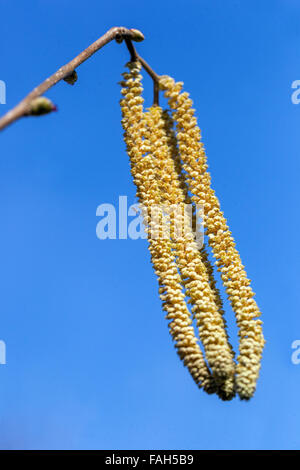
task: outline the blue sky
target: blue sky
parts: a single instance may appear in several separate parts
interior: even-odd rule
[[[214,185],[262,309],[266,341],[261,372],[255,397],[249,402],[234,401],[225,403],[198,390],[174,351],[157,293],[157,286],[145,240],[99,240],[96,236],[96,208],[103,203],[117,204],[120,195],[127,195],[129,205],[136,201],[121,129],[119,104],[120,90],[118,83],[128,57],[125,46],[111,43],[78,69],[79,79],[74,88],[61,82],[46,94],[59,106],[59,112],[40,118],[28,118],[16,123],[1,134],[0,161],[0,286],[0,339],[6,342],[7,364],[0,367],[0,449],[300,449],[299,400],[300,366],[292,363],[292,342],[300,338],[299,293],[299,194],[300,106],[292,103],[292,81],[300,79],[299,3],[295,0],[202,0],[137,2],[114,2],[55,0],[18,1],[0,0],[0,42],[1,58],[0,77],[7,85],[7,105],[0,104],[0,114],[5,113],[35,86],[113,26],[120,25],[141,29],[147,38],[137,49],[159,74],[168,74],[184,82],[194,101],[207,153]],[[237,347],[234,314],[227,307],[227,316],[233,343]],[[144,78],[146,101],[150,104],[152,88],[150,79]]]

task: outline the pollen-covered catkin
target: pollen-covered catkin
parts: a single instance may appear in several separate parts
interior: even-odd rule
[[[222,398],[231,399],[234,394],[234,371],[235,366],[232,355],[232,349],[229,345],[222,317],[215,302],[214,294],[210,286],[208,274],[205,265],[202,261],[194,235],[185,214],[185,197],[177,175],[169,144],[169,137],[166,132],[166,124],[162,110],[159,106],[153,106],[149,111],[147,118],[148,126],[151,131],[149,137],[153,157],[156,165],[155,172],[161,195],[161,203],[165,202],[165,211],[174,210],[170,218],[170,234],[173,248],[186,292],[190,300],[199,331],[199,335],[205,350],[206,358],[218,385],[223,387]],[[181,231],[176,233],[178,226]]]
[[[259,308],[253,298],[254,294],[252,290],[238,252],[235,247],[235,243],[223,214],[220,209],[220,205],[215,193],[211,188],[211,180],[207,164],[205,152],[201,139],[200,130],[197,125],[197,121],[192,108],[193,103],[188,94],[181,92],[182,82],[175,83],[171,77],[165,76],[161,78],[160,85],[169,101],[169,105],[173,112],[173,117],[177,127],[177,138],[185,175],[194,203],[202,205],[204,209],[204,223],[212,250],[232,307],[235,313],[239,330],[240,341],[236,380],[237,390],[241,399],[249,399],[254,394],[259,373],[262,351],[265,343],[262,331]]]
[[[181,191],[182,191],[185,205],[192,208],[192,227],[199,237],[199,232],[202,225],[197,221],[198,212],[200,208],[195,205],[192,200],[189,193],[187,183],[183,173],[182,163],[179,152],[177,140],[174,127],[174,122],[168,110],[164,110],[163,117],[170,157],[172,158],[174,167]],[[227,333],[227,326],[225,318],[225,313],[221,296],[214,277],[214,270],[205,247],[204,236],[200,241],[201,246],[200,251],[202,261],[206,268],[209,284],[217,307],[221,316],[223,327],[225,331],[228,344],[233,360],[236,355],[235,354],[229,340],[229,337]],[[234,394],[234,378],[231,376],[218,386],[217,393],[224,400],[232,398]]]
[[[197,210],[196,206],[192,200],[188,190],[187,182],[183,173],[183,169],[178,147],[177,140],[174,128],[174,122],[167,109],[163,113],[163,117],[165,125],[165,129],[168,140],[168,143],[171,155],[174,162],[174,165],[181,189],[184,195],[184,203],[192,207],[193,215],[193,228],[196,232],[200,229],[196,214]],[[222,298],[215,279],[214,276],[214,269],[211,263],[205,246],[204,237],[203,235],[202,246],[200,249],[202,260],[206,267],[211,288],[214,294],[215,301],[223,318],[224,327],[226,331],[227,323],[226,325],[225,314]],[[233,358],[235,354],[230,343],[229,343],[231,349]]]
[[[178,353],[199,387],[203,387],[206,392],[211,393],[215,392],[215,383],[206,364],[194,333],[191,316],[185,301],[185,296],[181,284],[170,239],[160,237],[156,239],[151,237],[151,233],[155,232],[157,221],[151,217],[151,207],[160,204],[160,192],[157,184],[153,156],[149,152],[151,148],[148,138],[149,134],[146,123],[146,116],[143,110],[142,86],[141,84],[140,63],[128,63],[129,73],[123,74],[124,79],[121,83],[123,98],[120,102],[123,116],[122,122],[127,151],[130,158],[132,175],[137,189],[137,195],[143,210],[145,227],[149,235],[149,246],[152,263],[160,285],[159,291],[163,302],[163,308],[166,312],[169,320],[169,329],[175,344]]]

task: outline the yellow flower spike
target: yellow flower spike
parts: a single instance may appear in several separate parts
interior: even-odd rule
[[[188,221],[185,220],[184,212],[179,211],[171,220],[171,232],[172,244],[187,295],[190,299],[193,306],[193,311],[199,331],[199,335],[205,350],[207,360],[217,383],[222,389],[223,398],[229,399],[234,396],[234,370],[235,366],[232,355],[232,349],[228,342],[228,338],[224,328],[224,322],[216,304],[214,294],[209,282],[209,277],[205,265],[202,261],[197,244]],[[149,110],[148,126],[152,131],[149,138],[152,146],[152,154],[156,164],[155,172],[157,181],[162,195],[171,207],[175,206],[184,208],[185,202],[185,196],[176,172],[172,154],[172,146],[169,146],[170,132],[168,137],[166,131],[167,123],[164,119],[165,115],[159,106],[154,106]],[[174,237],[174,224],[186,230],[178,237]]]
[[[231,353],[232,359],[234,359],[235,355],[233,348],[229,341],[229,337],[227,331],[227,324],[225,318],[225,313],[221,296],[219,289],[217,287],[216,281],[214,275],[214,270],[212,265],[209,259],[208,254],[206,250],[205,245],[201,249],[201,257],[206,269],[208,276],[210,287],[213,293],[214,299],[222,318],[223,322],[223,326],[226,333],[226,337]],[[235,382],[231,377],[227,380],[220,386],[219,394],[223,399],[227,399],[227,397],[230,397],[234,394]]]
[[[204,206],[204,222],[210,245],[216,259],[216,264],[220,269],[223,282],[236,317],[239,330],[240,342],[236,381],[238,393],[241,399],[250,399],[254,394],[259,373],[262,351],[265,343],[262,331],[261,322],[258,318],[261,314],[257,305],[253,298],[254,294],[251,289],[250,284],[240,258],[226,220],[220,209],[220,204],[211,187],[211,180],[210,175],[207,171],[207,164],[205,152],[201,139],[201,134],[194,116],[194,112],[191,107],[192,103],[187,93],[181,93],[182,83],[176,84],[172,78],[165,76],[160,80],[160,88],[165,90],[165,95],[168,99],[170,108],[174,110],[173,117],[177,124],[177,136],[180,154],[182,160],[188,186],[192,194],[193,203]]]
[[[170,154],[173,160],[177,178],[178,178],[180,187],[183,193],[185,204],[190,204],[193,209],[193,219],[192,224],[193,230],[197,230],[196,209],[191,199],[183,172],[182,163],[180,157],[174,126],[174,122],[168,111],[166,109],[163,113],[163,117],[165,126],[165,130],[169,147]],[[208,254],[203,243],[203,246],[200,251],[202,260],[206,268],[209,284],[212,291],[215,303],[217,306],[223,322],[223,327],[225,331],[227,340],[231,353],[232,359],[234,359],[235,354],[229,340],[226,328],[227,327],[224,315],[225,315],[222,299],[214,278],[213,267],[209,261]],[[234,395],[234,380],[231,375],[229,379],[225,380],[218,388],[217,392],[222,399],[231,399]]]
[[[215,392],[215,383],[204,360],[202,353],[195,336],[190,313],[186,305],[185,298],[177,268],[170,238],[151,238],[152,231],[156,229],[157,222],[153,220],[149,214],[152,206],[160,203],[160,193],[158,188],[152,155],[148,154],[150,147],[149,137],[151,133],[146,124],[146,116],[143,111],[143,101],[141,95],[142,91],[140,69],[140,63],[128,63],[130,73],[124,74],[121,105],[123,118],[122,123],[124,130],[124,136],[131,165],[131,171],[137,190],[138,199],[143,208],[144,221],[149,241],[149,248],[151,255],[151,260],[159,282],[159,290],[163,304],[163,308],[166,312],[169,323],[169,331],[174,341],[178,354],[190,372],[194,380],[199,387],[203,387],[206,392],[211,393]]]

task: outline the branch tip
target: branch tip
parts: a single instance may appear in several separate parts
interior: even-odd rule
[[[131,39],[136,42],[142,42],[145,38],[142,32],[136,29],[130,29],[131,35]]]
[[[136,29],[129,29],[125,27],[112,27],[107,32],[79,54],[72,60],[66,64],[35,88],[12,109],[4,115],[0,117],[0,131],[19,119],[25,116],[46,114],[57,109],[53,104],[46,103],[47,98],[42,97],[45,92],[62,80],[69,84],[74,85],[77,80],[77,74],[76,69],[100,49],[110,42],[114,40],[119,43],[125,40],[131,55],[131,61],[139,60],[147,72],[152,76],[153,80],[157,80],[157,76],[148,65],[138,56],[131,41],[140,42],[144,40],[144,36],[142,32]]]

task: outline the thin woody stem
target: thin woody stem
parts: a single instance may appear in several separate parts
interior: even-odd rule
[[[136,40],[136,34],[135,30],[131,30],[124,27],[113,27],[97,40],[68,63],[62,67],[33,90],[18,104],[1,118],[0,119],[0,130],[2,130],[20,118],[24,116],[28,115],[32,101],[42,95],[48,90],[62,80],[68,76],[80,65],[88,59],[101,48],[110,42],[115,39],[121,42],[122,38]]]
[[[133,62],[137,60],[139,61],[144,69],[152,79],[154,88],[153,105],[159,105],[159,84],[160,76],[154,72],[154,71],[150,66],[137,52],[133,44],[132,45],[132,41],[129,37],[125,37],[125,39],[126,45],[131,56],[131,61]]]
[[[134,47],[130,38],[125,36],[125,42],[127,47],[130,54],[130,60],[131,62],[135,62],[137,59],[137,53],[135,47]]]
[[[146,61],[138,54],[137,53],[137,58],[140,62],[145,71],[146,71],[153,80],[155,83],[159,84],[160,78],[160,76],[154,72],[154,71]]]
[[[153,101],[153,105],[159,106],[159,86],[160,76],[154,72],[154,71],[150,66],[142,57],[137,54],[137,58],[140,62],[145,71],[149,74],[153,81],[154,91]]]
[[[154,81],[153,84],[154,87],[153,92],[153,105],[155,106],[159,106],[159,86],[158,82]]]

